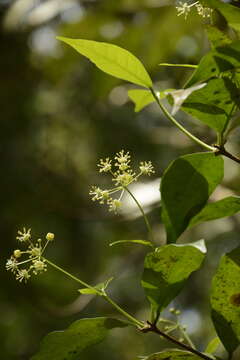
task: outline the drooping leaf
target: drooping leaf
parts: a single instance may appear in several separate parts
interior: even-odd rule
[[[203,57],[200,62],[197,69],[193,73],[189,80],[186,83],[185,87],[189,87],[199,82],[203,82],[211,78],[218,77],[219,75],[228,71],[232,71],[240,67],[240,40],[233,42],[229,45],[217,47],[212,50]]]
[[[231,216],[235,214],[240,211],[240,197],[237,197],[231,196],[212,203],[207,204],[197,215],[192,218],[188,226],[188,228],[192,227],[198,224],[203,222],[222,218],[227,216]]]
[[[99,343],[104,340],[110,330],[114,328],[127,326],[127,324],[119,320],[110,318],[100,317],[98,318],[89,318],[76,321],[70,325],[70,327],[63,331],[56,331],[48,334],[42,341],[39,352],[30,359],[32,360],[79,360],[81,352],[88,347]]]
[[[208,344],[205,350],[205,353],[214,354],[217,350],[219,346],[221,343],[220,339],[218,338],[220,337],[216,337],[212,339]]]
[[[227,351],[228,351],[231,355],[240,343],[240,246],[229,253],[222,257],[218,268],[212,282],[211,295],[211,299],[212,319],[218,335]]]
[[[226,78],[222,79],[219,78],[210,80],[206,86],[192,93],[183,104],[181,108],[183,110],[191,115],[209,126],[218,132],[222,132],[229,120],[231,116],[234,106],[238,106],[240,103],[239,90],[236,86],[230,79]]]
[[[130,82],[148,88],[152,87],[152,82],[150,77],[140,60],[128,51],[118,46],[111,44],[102,42],[98,42],[90,40],[78,39],[74,39],[62,37],[57,37],[57,39],[62,41],[66,43],[71,46],[81,54],[86,57],[90,60],[100,69],[108,74],[113,76]]]
[[[240,31],[240,9],[237,7],[230,4],[225,3],[219,0],[201,0],[201,1],[205,6],[210,7],[214,9],[217,9],[225,18],[230,26],[235,29],[235,30]]]
[[[168,242],[176,242],[177,239],[187,227],[191,219],[199,213],[206,204],[209,197],[218,184],[220,183],[223,177],[223,159],[217,155],[217,157],[212,153],[198,153],[182,156],[171,163],[164,173],[161,183],[162,215],[162,220],[166,228]]]
[[[109,284],[113,279],[113,277],[110,278],[104,282],[102,282],[96,285],[92,288],[84,288],[77,290],[82,294],[88,295],[91,294],[97,295],[99,291],[103,291],[107,288]]]
[[[161,352],[152,354],[146,357],[144,357],[144,360],[199,360],[199,357],[196,355],[189,352],[176,349],[169,349],[171,350],[166,350]]]
[[[176,297],[183,287],[187,279],[193,271],[196,271],[201,265],[206,253],[206,249],[203,239],[199,242],[181,245],[172,244],[163,246],[158,248],[153,252],[146,254],[144,265],[144,270],[141,283],[145,291],[147,297],[151,304],[153,309],[157,311],[161,311]]]
[[[109,246],[113,246],[115,245],[127,243],[134,244],[141,244],[141,245],[153,247],[153,244],[151,242],[143,240],[120,240],[109,244]]]

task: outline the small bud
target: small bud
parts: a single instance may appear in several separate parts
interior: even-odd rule
[[[175,308],[173,307],[172,306],[169,310],[170,313],[175,313]]]
[[[22,253],[19,249],[16,249],[13,254],[15,258],[17,258],[21,257]]]
[[[179,310],[175,310],[175,315],[177,315],[177,316],[181,314],[181,311]]]
[[[55,237],[55,234],[53,233],[47,233],[46,238],[48,241],[53,241]]]

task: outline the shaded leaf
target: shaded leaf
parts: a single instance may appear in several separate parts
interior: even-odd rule
[[[206,25],[208,26],[205,26],[209,40],[210,40],[212,48],[221,47],[228,45],[233,41],[222,31],[215,26],[211,25]]]
[[[236,41],[226,46],[217,47],[205,55],[201,60],[197,68],[187,82],[185,87],[189,87],[199,82],[202,82],[214,77],[217,77],[224,72],[231,71],[240,67],[240,41]]]
[[[158,248],[153,252],[146,254],[144,265],[144,270],[141,283],[145,291],[146,295],[154,310],[161,311],[175,298],[184,286],[185,282],[192,272],[197,270],[201,265],[206,253],[206,249],[203,239],[200,242],[182,245],[176,244],[166,245]]]
[[[231,27],[238,31],[240,31],[240,9],[237,7],[230,4],[228,4],[218,0],[201,0],[202,3],[208,7],[210,7],[214,9],[216,9],[224,16],[228,23]]]
[[[161,352],[152,354],[146,357],[144,357],[144,360],[199,360],[199,357],[196,355],[189,352],[176,349],[169,349],[171,350],[166,350]]]
[[[207,85],[203,88],[192,93],[183,104],[181,109],[188,113],[199,120],[206,124],[210,127],[218,132],[222,132],[229,120],[234,106],[239,104],[239,90],[236,86],[231,80],[227,78],[221,79],[211,79]]]
[[[192,218],[188,226],[188,228],[192,227],[198,224],[203,222],[217,219],[222,218],[227,216],[231,216],[235,214],[240,211],[240,197],[237,197],[231,196],[226,198],[225,198],[215,202],[207,204],[197,215]]]
[[[109,244],[109,246],[112,246],[125,243],[136,244],[134,243],[139,244],[147,246],[153,247],[153,244],[151,242],[143,240],[120,240]]]
[[[231,355],[240,343],[240,246],[229,253],[222,257],[218,268],[212,282],[211,295],[211,300],[212,318],[216,331],[224,346]]]
[[[71,46],[81,54],[89,59],[100,69],[108,74],[113,76],[130,82],[148,88],[152,86],[152,82],[150,77],[143,65],[138,58],[128,51],[118,46],[111,44],[102,42],[98,42],[90,40],[78,39],[74,39],[62,37],[57,37],[57,39],[62,41],[66,43]]]
[[[168,242],[176,242],[177,239],[187,227],[191,219],[199,213],[205,205],[210,195],[223,178],[223,160],[220,156],[216,157],[213,153],[197,153],[183,156],[173,161],[164,173],[160,187],[162,203],[162,220],[166,228]]]
[[[70,327],[63,331],[57,331],[50,333],[46,336],[44,338],[40,346],[39,352],[30,359],[32,360],[79,360],[80,353],[86,348],[99,343],[104,340],[110,330],[114,328],[127,326],[127,324],[119,320],[110,318],[100,317],[99,318],[83,319],[76,321],[70,325]]]

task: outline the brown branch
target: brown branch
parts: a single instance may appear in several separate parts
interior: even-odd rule
[[[222,155],[240,164],[240,159],[236,157],[232,154],[227,151],[223,145],[222,146],[218,145],[212,145],[218,150],[215,153],[216,156],[221,155]]]
[[[202,353],[195,349],[179,341],[173,337],[165,333],[158,328],[155,324],[148,321],[147,322],[146,326],[140,329],[140,331],[145,332],[143,333],[151,332],[155,333],[161,336],[169,341],[186,350],[196,355],[200,358],[207,360],[212,360],[212,358],[203,353]]]

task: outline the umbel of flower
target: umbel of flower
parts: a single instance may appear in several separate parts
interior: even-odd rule
[[[212,9],[205,7],[202,6],[199,1],[192,2],[182,1],[178,1],[176,8],[178,13],[177,15],[179,16],[184,14],[185,20],[193,7],[194,8],[197,10],[198,15],[204,18],[210,18],[212,14]]]
[[[132,183],[138,180],[141,175],[146,175],[150,176],[154,171],[151,161],[145,161],[140,162],[137,172],[133,171],[130,164],[131,160],[131,157],[129,153],[122,150],[111,159],[108,156],[105,160],[101,159],[100,160],[98,165],[100,173],[109,173],[112,178],[112,182],[114,182],[115,186],[109,189],[104,189],[104,190],[97,186],[92,186],[92,187],[89,193],[92,197],[92,201],[99,201],[100,204],[107,204],[109,207],[109,211],[118,212],[122,205],[121,199],[128,186]],[[111,196],[114,195],[114,198]]]
[[[23,228],[23,231],[18,231],[18,236],[15,238],[26,248],[22,250],[18,249],[14,250],[12,255],[7,261],[6,265],[6,269],[11,271],[20,282],[24,281],[26,282],[30,278],[32,274],[37,275],[47,270],[47,266],[43,254],[49,242],[54,241],[54,234],[48,232],[43,242],[41,238],[34,241],[31,234],[31,229],[26,230],[26,228]]]

